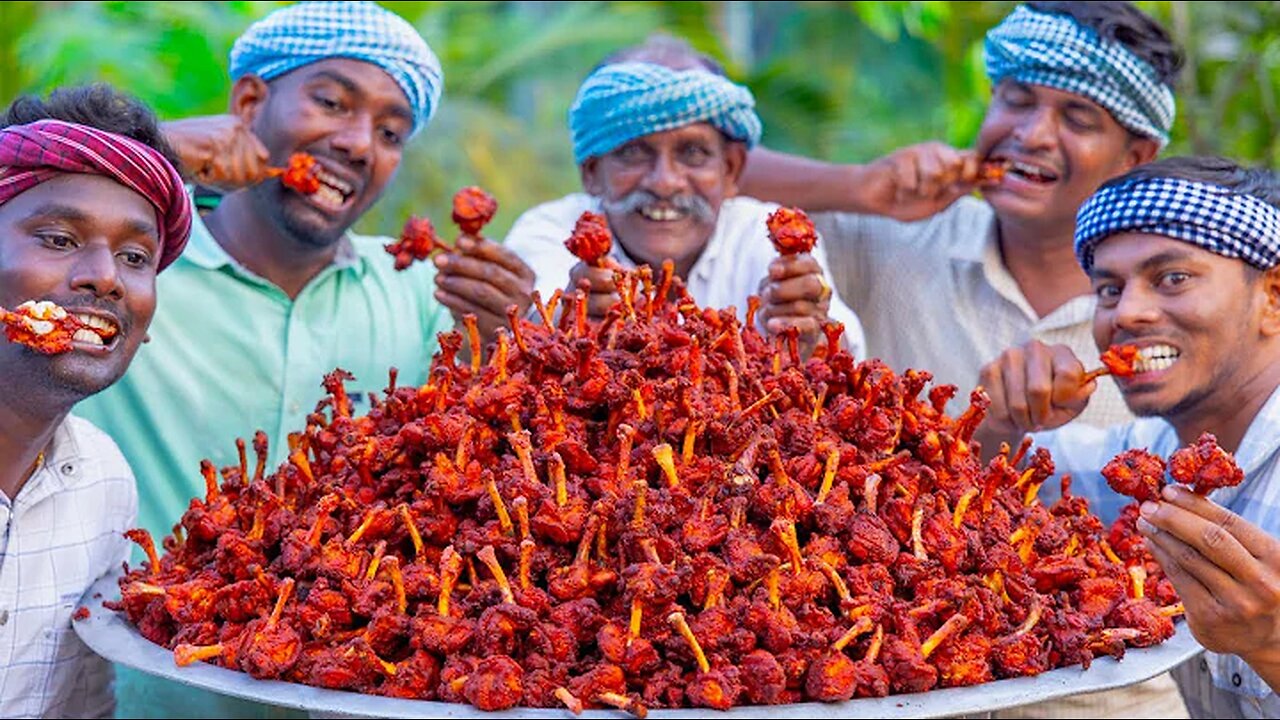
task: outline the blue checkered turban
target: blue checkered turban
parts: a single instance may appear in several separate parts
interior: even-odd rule
[[[377,65],[395,80],[405,94],[414,112],[414,134],[428,123],[439,103],[443,87],[443,73],[437,57],[414,27],[398,15],[371,2],[303,2],[276,11],[249,27],[235,42],[230,55],[230,73],[233,80],[252,73],[268,81],[310,63],[336,57],[356,59]]]
[[[1093,195],[1078,211],[1075,235],[1075,253],[1086,273],[1092,268],[1095,247],[1108,237],[1123,232],[1137,232],[1160,235],[1182,240],[1228,258],[1238,259],[1264,271],[1280,264],[1280,209],[1255,196],[1239,193],[1218,185],[1169,177],[1139,179],[1105,186]]]
[[[569,120],[576,162],[580,164],[588,158],[603,155],[639,137],[700,122],[709,123],[730,138],[753,146],[759,142],[762,128],[750,90],[719,75],[703,70],[681,71],[650,63],[628,62],[601,66],[584,81],[569,112]]]
[[[1120,125],[1140,135],[1157,140],[1162,148],[1167,145],[1175,114],[1175,102],[1172,90],[1160,80],[1155,68],[1118,42],[1102,39],[1092,28],[1079,24],[1069,16],[1036,11],[1020,5],[999,25],[986,34],[984,50],[987,74],[994,86],[1007,77],[1022,83],[1044,86],[1084,96],[1109,111]]]

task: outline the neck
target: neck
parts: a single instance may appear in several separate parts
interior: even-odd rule
[[[11,500],[15,499],[32,474],[38,459],[49,445],[57,428],[70,412],[71,406],[39,402],[47,398],[32,398],[29,387],[25,391],[11,382],[5,382],[0,390],[8,400],[0,405],[0,491]]]
[[[1196,441],[1202,432],[1208,431],[1216,436],[1221,447],[1234,454],[1238,449],[1245,435],[1259,413],[1280,384],[1280,368],[1273,362],[1270,367],[1264,367],[1253,375],[1238,383],[1216,383],[1212,393],[1194,407],[1183,413],[1167,418],[1176,431],[1180,444],[1187,445]]]
[[[997,222],[1000,251],[1004,264],[1039,317],[1044,317],[1074,298],[1091,293],[1091,281],[1079,266],[1074,254],[1072,226],[1031,224],[1001,217]]]
[[[310,281],[335,261],[337,244],[319,247],[303,243],[284,232],[262,213],[256,210],[247,190],[228,194],[215,210],[205,217],[205,222],[214,238],[223,249],[240,264],[278,287],[292,299],[296,298]]]

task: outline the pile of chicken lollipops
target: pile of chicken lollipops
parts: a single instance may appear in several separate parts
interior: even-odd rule
[[[1106,529],[1064,480],[1061,500],[1048,508],[1036,498],[1054,468],[1047,451],[1007,448],[984,465],[971,438],[989,401],[979,388],[959,418],[943,413],[955,386],[932,387],[927,371],[895,372],[878,360],[857,361],[841,347],[841,326],[832,323],[812,359],[802,360],[794,332],[770,341],[757,330],[755,297],[745,312],[698,308],[668,265],[617,273],[622,299],[601,323],[588,322],[583,290],[536,300],[539,323],[510,312],[510,330],[482,349],[472,317],[467,334],[444,333],[425,385],[389,386],[366,417],[353,417],[342,369],[325,376],[326,397],[291,441],[289,460],[267,475],[265,435],[257,433],[253,466],[241,441],[238,467],[202,466],[208,494],[193,501],[158,556],[144,531],[131,531],[150,559],[122,577],[120,609],[149,640],[173,650],[179,665],[204,660],[261,677],[395,697],[471,703],[487,711],[514,707],[618,707],[643,717],[647,709],[846,700],[1026,676],[1161,642],[1173,634],[1179,599],[1136,533],[1133,512]],[[607,222],[586,215],[567,244],[585,261],[599,264],[610,248]],[[769,223],[784,252],[806,252],[817,238],[801,212],[782,210]]]

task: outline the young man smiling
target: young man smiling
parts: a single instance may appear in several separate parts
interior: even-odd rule
[[[865,165],[834,165],[762,150],[754,151],[742,184],[749,195],[818,211],[814,219],[825,240],[838,291],[864,321],[870,352],[898,368],[914,367],[931,371],[938,382],[971,387],[981,367],[1007,348],[1034,339],[1071,346],[1083,359],[1097,361],[1089,330],[1093,304],[1088,281],[1072,260],[1072,232],[1078,206],[1102,183],[1152,159],[1168,141],[1175,110],[1173,91],[1182,57],[1165,30],[1127,2],[1032,2],[1018,7],[985,37],[985,62],[993,92],[973,150],[959,150],[935,143],[912,146]],[[1104,388],[1080,420],[1102,427],[1131,418],[1114,388]],[[1000,182],[979,184],[982,160],[1005,162],[1010,166]],[[964,392],[951,408],[962,410]],[[984,198],[968,197],[978,188]]]
[[[233,189],[208,215],[196,219],[190,246],[159,285],[165,299],[134,367],[113,390],[82,405],[79,412],[110,430],[137,473],[141,489],[140,524],[162,538],[180,518],[191,498],[204,492],[198,464],[207,457],[220,466],[236,461],[235,439],[264,429],[270,441],[272,467],[285,456],[288,433],[300,431],[322,395],[321,376],[339,366],[357,376],[347,389],[357,404],[386,385],[389,367],[398,367],[402,383],[422,382],[439,333],[453,327],[447,309],[433,298],[435,272],[428,262],[398,272],[382,246],[388,239],[357,236],[348,230],[393,180],[405,143],[428,122],[439,101],[442,79],[437,59],[418,32],[399,16],[374,4],[314,2],[284,7],[248,28],[232,48],[230,70],[234,80],[229,115],[175,122],[164,127],[190,174]],[[265,179],[267,166],[284,165],[294,152],[306,152],[317,158],[324,190],[307,196]]]
[[[86,324],[115,332],[107,341],[91,330],[77,330],[69,351],[47,356],[18,343],[0,340],[0,499],[0,717],[109,717],[114,706],[110,665],[93,654],[73,633],[70,619],[79,599],[98,577],[116,570],[129,553],[123,531],[133,526],[138,503],[133,474],[113,441],[90,423],[68,414],[76,403],[119,380],[144,340],[156,306],[156,275],[180,255],[191,226],[191,205],[154,118],[143,106],[102,86],[58,91],[48,100],[21,98],[7,110],[0,133],[0,306],[11,310],[27,300],[52,301]]]
[[[505,244],[538,272],[537,287],[545,298],[558,287],[573,291],[581,278],[590,281],[589,314],[598,319],[619,299],[611,270],[587,267],[563,247],[582,211],[604,212],[615,237],[613,258],[625,267],[648,263],[656,272],[668,258],[698,304],[719,309],[731,305],[744,314],[749,294],[761,294],[763,303],[759,318],[762,328],[772,335],[794,326],[807,350],[821,339],[821,326],[830,319],[844,324],[847,346],[860,357],[864,348],[861,324],[828,283],[823,242],[811,253],[780,258],[767,238],[766,219],[778,206],[739,196],[737,184],[747,160],[747,150],[758,142],[762,128],[749,90],[726,79],[718,66],[680,41],[661,37],[611,56],[584,81],[568,117],[585,194],[574,194],[527,211],[514,223]]]
[[[1175,158],[1148,165],[1107,184],[1081,208],[1075,234],[1076,253],[1099,299],[1092,326],[1098,348],[1126,342],[1141,347],[1137,375],[1115,380],[1137,421],[1105,431],[1067,423],[1086,407],[1098,381],[1084,382],[1083,364],[1068,348],[1034,343],[1007,351],[981,373],[993,401],[982,431],[987,442],[1036,430],[1036,443],[1051,449],[1058,471],[1073,476],[1073,493],[1089,498],[1103,519],[1112,519],[1129,499],[1110,492],[1099,470],[1124,449],[1143,448],[1166,457],[1208,430],[1235,456],[1246,477],[1239,487],[1219,489],[1205,498],[1171,485],[1158,502],[1143,502],[1138,527],[1183,600],[1191,633],[1210,652],[1173,672],[1193,717],[1280,717],[1280,538],[1280,300],[1280,180],[1269,170],[1245,170],[1230,161],[1213,158]]]

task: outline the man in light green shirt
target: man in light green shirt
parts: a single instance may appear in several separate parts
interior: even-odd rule
[[[198,463],[206,457],[219,467],[238,462],[235,439],[263,430],[269,438],[271,467],[285,458],[288,433],[300,431],[323,394],[321,377],[339,366],[357,377],[346,386],[358,412],[368,411],[368,393],[386,388],[389,367],[399,368],[399,384],[423,383],[439,332],[449,330],[463,312],[502,314],[509,303],[527,311],[534,273],[487,239],[469,243],[439,270],[424,261],[397,272],[383,246],[390,239],[358,237],[348,232],[395,176],[405,143],[426,124],[438,103],[443,82],[439,62],[418,32],[396,14],[368,2],[307,2],[280,9],[249,28],[235,43],[229,67],[234,81],[229,114],[168,123],[164,129],[191,179],[228,191],[214,209],[195,223],[189,248],[158,284],[159,307],[150,330],[151,343],[140,350],[130,371],[113,389],[75,408],[114,438],[138,476],[140,523],[159,538],[170,532],[194,497],[205,494]],[[133,672],[120,672],[118,714],[129,717],[264,717],[290,712],[202,692]],[[302,195],[268,175],[300,151],[316,158],[320,191]]]
[[[368,392],[381,392],[387,385],[389,367],[399,368],[399,384],[423,383],[438,333],[452,328],[448,309],[432,298],[434,266],[419,262],[404,271],[393,270],[393,258],[381,248],[388,239],[349,235],[341,241],[334,261],[318,273],[295,298],[234,260],[197,218],[187,250],[158,282],[159,306],[150,330],[151,342],[142,347],[129,374],[109,392],[79,405],[76,412],[107,429],[130,461],[142,487],[139,523],[161,537],[179,520],[191,498],[205,493],[198,463],[207,457],[220,467],[238,462],[235,438],[250,440],[254,430],[262,429],[269,437],[269,468],[285,459],[288,433],[302,430],[306,417],[324,395],[320,378],[338,366],[356,376],[346,384],[357,414],[368,410]]]

